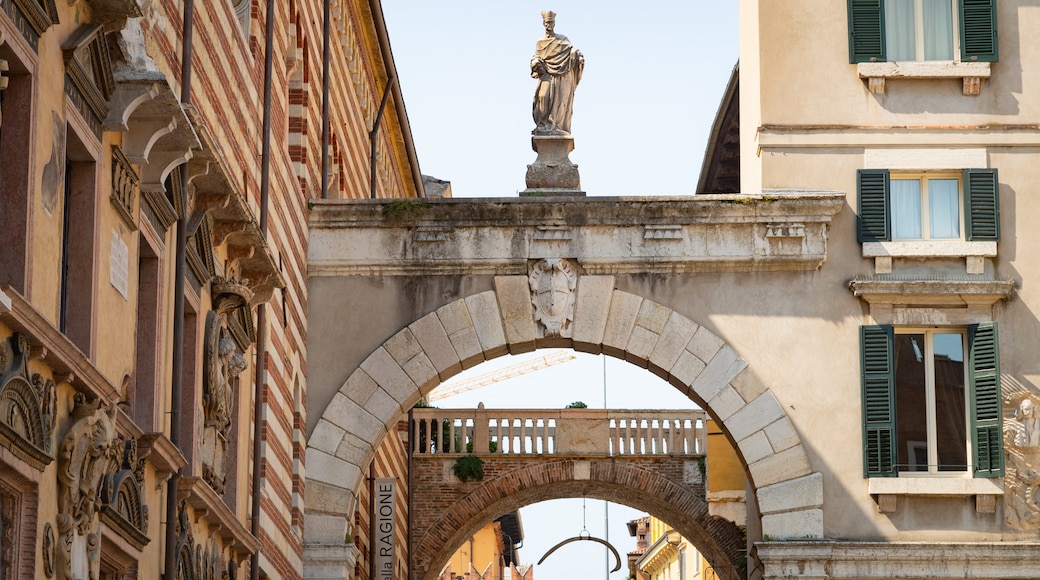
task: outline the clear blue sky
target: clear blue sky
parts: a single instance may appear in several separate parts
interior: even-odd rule
[[[486,0],[386,0],[382,4],[422,172],[451,182],[455,197],[512,197],[525,188],[525,167],[535,159],[530,143],[532,97],[537,83],[530,76],[529,64],[536,40],[544,34],[540,12],[551,9],[557,13],[556,31],[568,37],[586,58],[583,78],[576,92],[572,130],[576,145],[570,159],[579,165],[583,189],[591,196],[693,195],[709,130],[737,55],[737,3],[732,0],[646,0],[638,3],[613,0],[557,0],[549,2]]]
[[[579,165],[583,189],[591,196],[692,195],[695,190],[708,134],[727,81],[738,56],[736,1],[648,0],[638,3],[613,0],[555,0],[543,3],[495,0],[384,0],[383,9],[422,173],[451,181],[454,197],[514,197],[523,189],[526,166],[536,158],[530,146],[531,106],[536,82],[528,74],[535,41],[544,34],[539,12],[550,9],[557,13],[556,31],[568,37],[586,58],[583,80],[576,91],[572,129],[576,147],[570,158]],[[468,408],[482,401],[489,407],[562,407],[576,399],[602,408],[604,369],[602,358],[582,355],[575,361],[437,403],[440,407]],[[656,376],[622,361],[606,359],[607,404],[613,408],[684,408],[693,404]],[[582,499],[540,503],[520,510],[526,535],[521,561],[534,564],[555,543],[578,534],[582,527]],[[534,571],[535,580],[599,579],[606,574],[605,549],[588,541],[564,546]],[[624,506],[610,505],[610,539],[622,556],[635,547],[624,523],[642,514]],[[587,501],[586,523],[591,534],[605,538],[603,502]],[[504,357],[468,371],[477,375],[516,361],[513,357]],[[624,566],[611,580],[625,579],[628,567]]]

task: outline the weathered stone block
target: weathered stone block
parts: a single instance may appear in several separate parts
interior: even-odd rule
[[[775,540],[792,539],[816,539],[823,538],[823,513],[821,509],[811,509],[807,510],[766,515],[762,516],[762,527],[763,535]]]
[[[734,377],[747,367],[747,363],[737,355],[735,351],[728,346],[723,346],[710,361],[704,370],[697,377],[691,385],[691,389],[706,401],[713,399]]]
[[[520,353],[533,351],[535,347],[536,331],[529,282],[527,276],[497,276],[494,281],[497,300],[502,319],[502,325],[510,353],[515,355]]]
[[[749,369],[745,369],[730,381],[731,386],[737,391],[746,402],[750,402],[768,389],[765,386],[753,371]]]
[[[591,477],[591,462],[586,460],[578,460],[574,462],[574,480],[589,480]]]
[[[375,391],[364,403],[362,406],[367,412],[378,419],[386,426],[388,431],[392,428],[406,410],[401,407],[399,402],[392,397],[384,390],[380,388]]]
[[[419,389],[424,394],[428,392],[440,382],[439,374],[433,364],[425,353],[421,352],[402,365],[404,370]]]
[[[770,455],[748,466],[751,476],[756,486],[760,488],[806,475],[811,473],[811,468],[803,448],[799,445],[783,452]]]
[[[376,443],[383,432],[383,421],[374,416],[357,403],[347,398],[338,392],[327,407],[323,417],[344,430],[372,443]]]
[[[390,355],[386,350],[381,347],[374,352],[361,364],[361,368],[380,386],[404,407],[410,404],[411,400],[419,396],[418,388],[406,372]]]
[[[666,376],[694,335],[699,327],[696,323],[684,316],[673,311],[670,316],[649,358],[649,368],[660,376]]]
[[[307,514],[334,514],[352,517],[355,509],[355,501],[351,490],[343,487],[338,484],[329,484],[310,478],[307,483]],[[348,485],[347,479],[342,479],[342,485]]]
[[[308,440],[308,447],[331,454],[335,453],[346,432],[332,423],[325,419],[321,419],[315,427]]]
[[[669,372],[672,377],[685,385],[689,386],[705,368],[706,364],[688,351],[684,351],[679,355],[678,359]]]
[[[308,467],[308,507],[310,507],[312,484],[323,483],[329,486],[343,489],[349,496],[350,490],[356,485],[361,473],[359,467],[328,454],[311,449],[307,454]],[[327,510],[317,509],[317,513],[342,513],[337,510]]]
[[[557,422],[555,440],[557,453],[566,454],[593,455],[609,455],[609,423],[601,419],[562,419]]]
[[[344,516],[307,513],[304,518],[305,542],[312,544],[343,544],[348,529],[347,520]]]
[[[603,348],[604,353],[614,356],[623,357],[633,329],[642,299],[641,297],[615,290],[612,295],[607,321],[604,333]]]
[[[575,350],[597,354],[601,351],[615,280],[614,276],[581,276],[578,280],[576,291],[576,297],[572,336]]]
[[[636,325],[633,329],[626,350],[625,359],[641,366],[645,368],[649,357],[658,340],[659,335],[643,327]]]
[[[465,298],[465,302],[485,358],[489,360],[508,352],[506,340],[495,292],[491,290]]]
[[[724,421],[726,420],[745,405],[744,401],[736,391],[731,386],[726,385],[718,392],[714,398],[707,402],[709,406],[720,420]]]
[[[779,452],[787,449],[799,444],[800,440],[798,434],[793,425],[789,417],[786,416],[764,428],[767,437],[768,437],[774,451]]]
[[[735,413],[730,419],[726,421],[726,425],[734,439],[739,441],[754,432],[763,429],[770,424],[786,415],[771,391],[766,391]]]
[[[704,362],[710,361],[724,344],[724,341],[702,326],[697,331],[687,348],[692,353]]]
[[[813,473],[803,477],[763,487],[759,487],[758,492],[759,507],[762,514],[768,514],[812,508],[823,508],[823,476],[819,473]]]
[[[393,336],[386,342],[384,346],[387,352],[393,357],[396,362],[402,366],[411,359],[422,352],[422,348],[409,328],[405,328]]]
[[[461,370],[461,362],[444,329],[436,313],[431,313],[410,325],[409,328],[442,380],[455,374]]]
[[[371,396],[373,392],[379,388],[378,384],[363,370],[358,367],[350,376],[339,392],[345,396],[359,403],[363,403]]]
[[[743,439],[738,442],[738,447],[746,463],[751,464],[771,455],[774,453],[768,439],[763,431],[758,431],[753,434]]]

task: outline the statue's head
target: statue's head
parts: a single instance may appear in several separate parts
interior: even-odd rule
[[[547,30],[551,30],[554,28],[556,13],[552,11],[543,11],[541,14],[544,24]]]

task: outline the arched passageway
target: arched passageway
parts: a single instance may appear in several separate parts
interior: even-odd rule
[[[422,505],[413,508],[413,561],[415,577],[424,580],[434,580],[457,547],[484,525],[500,516],[537,502],[554,499],[587,497],[625,505],[658,516],[698,547],[722,578],[739,579],[744,543],[740,530],[731,522],[708,515],[703,474],[697,461],[679,456],[646,456],[641,458],[545,459],[533,457],[526,461],[515,455],[485,456],[485,480],[478,482],[445,484],[438,480],[424,486],[423,479],[439,480],[442,461],[436,456],[426,457],[412,466],[415,491],[423,496]]]
[[[771,390],[759,381],[736,351],[702,325],[658,302],[616,289],[613,276],[579,276],[573,293],[574,308],[568,337],[540,338],[527,276],[497,276],[493,288],[447,304],[407,325],[375,350],[350,375],[325,409],[310,436],[307,453],[308,512],[328,519],[342,518],[342,529],[351,520],[364,469],[371,460],[380,441],[407,410],[438,384],[464,369],[507,353],[519,354],[541,347],[569,347],[580,351],[614,356],[646,368],[671,384],[711,414],[737,448],[754,491],[763,534],[775,538],[823,538],[821,475],[813,472],[797,432]],[[335,542],[335,537],[321,538],[314,535],[336,526],[308,527],[308,542]]]

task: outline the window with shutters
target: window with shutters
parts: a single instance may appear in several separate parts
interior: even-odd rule
[[[964,94],[978,95],[982,78],[990,77],[989,63],[998,61],[996,0],[848,0],[848,10],[850,63],[859,64],[859,76],[868,80],[871,92],[884,93],[886,78],[962,78]]]
[[[964,257],[981,259],[995,256],[1000,235],[999,214],[999,183],[996,169],[969,169],[957,171],[898,172],[883,169],[861,169],[857,176],[858,212],[858,240],[863,243],[863,257]],[[981,273],[982,262],[969,264],[969,273]]]
[[[886,477],[928,475],[967,475],[984,478],[1003,475],[999,377],[996,322],[960,327],[915,327],[867,326],[861,329],[863,411],[864,425],[864,471],[866,477]]]

